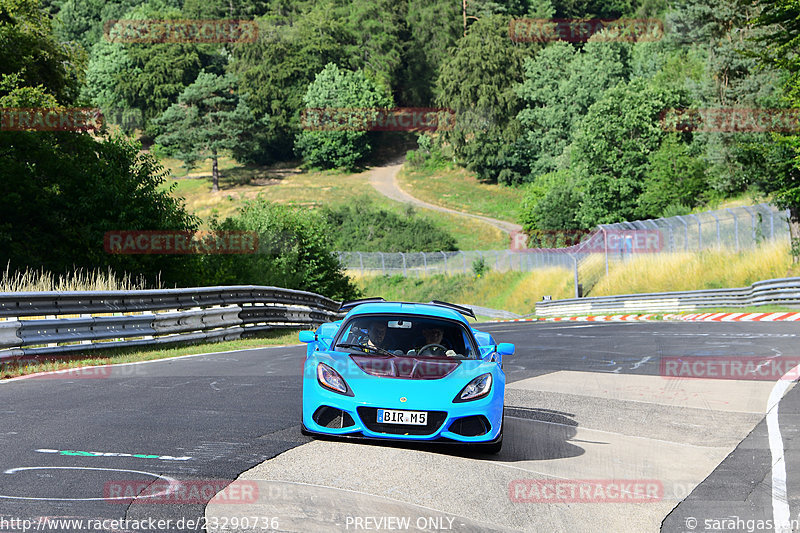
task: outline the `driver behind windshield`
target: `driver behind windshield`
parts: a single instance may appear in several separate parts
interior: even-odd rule
[[[441,327],[435,326],[423,326],[422,333],[425,340],[424,345],[414,352],[419,355],[440,356],[445,355],[450,357],[458,355],[452,349],[448,349],[444,340],[444,331]]]
[[[384,345],[385,337],[386,339],[387,326],[386,322],[380,321],[374,321],[369,324],[368,332],[367,347],[386,349]]]

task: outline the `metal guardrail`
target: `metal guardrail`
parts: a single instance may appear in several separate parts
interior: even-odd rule
[[[313,293],[272,287],[247,286],[121,291],[37,292],[0,293],[0,360],[17,359],[33,356],[77,352],[106,348],[152,345],[190,341],[231,340],[269,329],[297,326],[314,326],[340,317],[338,302]]]
[[[543,316],[576,315],[616,313],[635,311],[666,312],[693,311],[705,308],[718,308],[775,305],[800,308],[800,278],[783,278],[756,282],[749,287],[729,289],[720,289],[595,297],[568,299],[536,303],[536,314]]]

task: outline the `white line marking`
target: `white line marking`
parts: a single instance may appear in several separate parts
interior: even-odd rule
[[[89,470],[100,471],[123,472],[145,475],[164,480],[168,482],[168,487],[163,491],[158,494],[141,496],[141,498],[149,498],[157,496],[169,495],[180,487],[181,483],[172,478],[149,472],[134,470],[90,467],[53,466],[42,466],[38,467],[20,467],[14,468],[4,471],[4,474],[14,474],[21,471],[49,469],[78,470]],[[0,495],[0,499],[13,499],[43,501],[97,501],[120,500],[131,500],[131,496],[92,498],[54,498],[32,497]]]
[[[788,389],[793,385],[794,381],[786,378],[793,372],[798,372],[800,365],[797,365],[778,380],[772,390],[768,399],[766,419],[768,432],[768,438],[772,461],[772,471],[771,475],[772,489],[772,507],[776,533],[790,533],[790,510],[788,501],[785,456],[783,443],[779,425],[778,407],[781,400]]]

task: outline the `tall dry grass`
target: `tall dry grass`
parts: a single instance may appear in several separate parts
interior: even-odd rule
[[[118,275],[110,269],[106,271],[97,270],[91,271],[79,269],[65,275],[58,275],[42,270],[10,271],[10,265],[8,265],[0,278],[0,292],[58,291],[88,291],[111,290],[134,290],[152,288],[162,288],[160,280],[153,286],[149,286],[143,277],[134,277],[128,274]]]
[[[597,296],[640,293],[740,287],[747,286],[756,281],[787,276],[791,263],[788,243],[767,243],[756,249],[739,252],[723,250],[708,250],[701,253],[681,253],[634,257],[626,261],[610,263],[608,277],[605,272],[605,258],[603,254],[595,254],[584,259],[579,268],[579,281],[584,287],[584,296]],[[472,274],[462,274],[449,276],[437,275],[419,278],[350,275],[367,296],[383,296],[389,299],[412,301],[426,301],[436,299],[511,311],[520,314],[533,313],[535,304],[547,294],[554,299],[573,298],[575,293],[574,272],[571,268],[554,268],[524,272],[489,272],[479,277]]]
[[[748,286],[756,281],[787,276],[791,265],[789,243],[770,242],[753,249],[738,252],[727,250],[707,250],[700,253],[684,253],[662,254],[650,256],[643,255],[610,265],[609,275],[601,278],[592,288],[591,295],[596,296],[654,292],[662,292],[719,288],[731,288]]]

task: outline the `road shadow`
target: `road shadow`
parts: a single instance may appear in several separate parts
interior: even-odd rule
[[[463,444],[444,442],[416,442],[324,436],[315,436],[314,439],[356,443],[362,445],[377,446],[424,451],[446,455],[475,458],[483,460],[506,462],[513,462],[537,460],[551,460],[575,457],[585,454],[585,450],[569,441],[577,434],[578,422],[573,419],[575,415],[547,409],[536,409],[513,407],[506,407],[504,421],[504,443],[501,451],[496,454],[485,453],[478,447]]]

